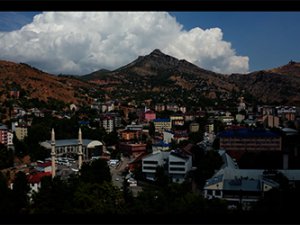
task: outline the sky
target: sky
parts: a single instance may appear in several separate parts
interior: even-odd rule
[[[54,74],[63,74],[84,75],[100,69],[114,70],[131,62],[139,56],[150,54],[154,49],[159,49],[164,53],[180,59],[184,59],[203,68],[224,74],[239,73],[245,73],[282,66],[291,60],[300,62],[300,12],[232,12],[228,11],[220,12],[198,12],[194,11],[184,12],[180,11],[172,12],[73,12],[50,12],[0,12],[0,60],[6,60],[27,63],[44,71]]]

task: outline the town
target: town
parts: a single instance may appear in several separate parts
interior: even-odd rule
[[[166,102],[153,103],[151,99],[137,104],[133,101],[120,101],[116,99],[106,100],[93,98],[85,105],[67,104],[54,109],[31,107],[26,108],[20,104],[20,90],[14,89],[8,93],[9,104],[1,104],[1,115],[2,123],[0,127],[1,212],[5,214],[18,213],[28,215],[51,213],[74,214],[81,213],[85,214],[122,215],[150,214],[165,215],[182,215],[188,213],[193,217],[199,213],[227,215],[247,213],[271,213],[280,211],[291,210],[293,203],[299,194],[300,169],[299,150],[300,108],[295,106],[269,105],[254,105],[241,95],[229,104],[234,107],[227,107],[219,105],[195,108],[189,105]]]

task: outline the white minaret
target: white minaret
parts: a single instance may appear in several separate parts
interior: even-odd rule
[[[51,154],[52,170],[52,178],[56,177],[55,176],[56,170],[55,158],[56,160],[55,144],[55,135],[54,130],[52,127],[51,138]]]
[[[82,164],[82,154],[83,156],[82,149],[82,135],[81,128],[79,128],[78,137],[78,166],[80,171]]]

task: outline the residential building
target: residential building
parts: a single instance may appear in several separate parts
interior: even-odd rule
[[[189,155],[180,153],[173,150],[172,150],[169,155],[168,162],[168,173],[172,180],[172,182],[181,183],[185,180],[187,173],[191,170],[192,166],[192,157]]]
[[[187,130],[175,130],[174,133],[174,137],[173,137],[176,142],[178,143],[185,140],[188,140],[189,138]]]
[[[155,131],[161,133],[165,130],[170,130],[172,128],[172,124],[170,119],[165,119],[159,118],[154,120],[153,120],[155,128]]]
[[[9,131],[7,133],[7,144],[8,148],[11,148],[13,145],[13,132]]]
[[[165,130],[164,132],[163,130],[163,142],[167,143],[171,143],[174,138],[174,132],[173,132],[169,130]]]
[[[107,133],[111,133],[114,129],[114,118],[111,116],[102,116],[100,119],[100,124],[101,124],[100,126],[104,128]]]
[[[194,121],[196,117],[194,113],[186,113],[184,116],[184,118],[185,122]]]
[[[142,159],[142,171],[145,175],[146,177],[146,179],[154,181],[155,179],[156,170],[158,166],[163,167],[167,162],[170,152],[155,152],[146,156]]]
[[[158,103],[160,104],[156,104],[155,107],[155,111],[159,112],[164,111],[166,110],[164,109],[166,109],[164,104]]]
[[[20,140],[24,140],[25,136],[26,138],[28,134],[28,129],[26,125],[20,125],[15,127],[15,131],[16,137]]]
[[[224,131],[219,134],[220,140],[220,148],[229,151],[281,151],[281,137],[280,135],[270,131],[261,129],[251,129],[246,128],[242,129],[236,129],[228,130]]]
[[[273,172],[271,173],[266,170],[258,169],[239,169],[238,166],[232,158],[224,151],[218,151],[223,160],[223,166],[211,178],[206,181],[204,188],[204,197],[209,199],[214,198],[218,198],[226,200],[230,203],[234,205],[241,203],[244,207],[249,208],[249,206],[263,197],[264,193],[274,188],[278,188],[279,184],[273,180],[271,178],[270,174],[275,173]],[[300,181],[300,170],[276,170],[286,176],[291,183],[295,182]]]
[[[135,130],[124,130],[120,132],[122,140],[127,141],[138,140],[141,136],[141,131]]]
[[[184,124],[184,116],[182,115],[171,115],[170,118],[172,124],[172,128],[174,126],[183,126]]]
[[[8,136],[7,132],[8,134],[8,129],[6,125],[0,125],[0,143],[4,145],[7,145],[8,143]]]
[[[139,154],[147,152],[146,151],[146,147],[147,145],[142,143],[138,143],[134,144],[130,143],[125,143],[123,142],[119,144],[119,148],[122,153],[134,157],[132,158],[136,158]]]
[[[280,124],[280,120],[278,116],[272,115],[264,115],[263,118],[264,123],[266,127],[270,127],[271,128],[276,127],[278,128]]]
[[[214,131],[214,124],[212,123],[208,124],[205,126],[205,131],[208,133],[213,133]]]
[[[159,166],[163,167],[170,178],[172,182],[182,183],[186,178],[186,176],[191,169],[192,167],[192,157],[183,153],[179,151],[172,150],[171,152],[155,152],[151,154],[144,157],[142,161],[142,172],[145,173],[146,179],[154,181],[157,167]]]
[[[145,112],[144,113],[144,118],[146,122],[148,122],[152,121],[156,119],[156,113],[154,111],[150,110],[149,110]]]
[[[191,124],[190,122],[189,129],[189,130],[191,133],[198,132],[200,127],[199,123],[193,122]]]
[[[166,110],[175,112],[179,111],[179,106],[176,104],[172,103],[168,103],[167,105],[166,103]]]
[[[152,144],[152,149],[153,153],[156,152],[162,151],[166,151],[170,150],[170,143],[168,143],[163,141],[159,141],[159,142]]]

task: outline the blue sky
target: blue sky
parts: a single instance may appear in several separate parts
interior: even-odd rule
[[[213,28],[220,28],[223,35],[222,40],[231,44],[231,49],[235,51],[236,56],[244,56],[249,58],[248,67],[249,72],[277,67],[286,64],[291,60],[300,61],[300,46],[299,42],[300,38],[300,12],[229,12],[169,12],[169,15],[176,18],[177,23],[183,26],[182,30],[189,31],[196,27],[206,30]],[[18,30],[23,26],[32,22],[33,16],[41,12],[0,12],[0,38],[2,33],[9,33],[14,30]],[[212,70],[214,61],[210,59],[204,58],[200,63],[200,59],[198,64]],[[28,58],[27,62],[34,63],[38,66],[43,65],[38,59]],[[167,53],[178,52],[180,48],[174,50],[172,46],[166,49]],[[75,66],[69,65],[70,70],[66,69],[67,72],[72,72],[76,73]],[[117,61],[114,65],[118,66],[127,61]],[[6,58],[10,60],[14,60],[12,52]],[[112,67],[113,69],[113,64],[106,63],[102,67]],[[190,56],[189,61],[195,59],[192,62],[197,64],[197,60]],[[138,52],[136,49],[129,60],[135,59],[134,53]],[[224,55],[222,59],[223,61],[218,64],[222,65],[225,64]],[[220,70],[225,69],[220,66],[214,70],[216,71]],[[96,61],[94,66],[90,68],[92,70],[97,68]],[[82,72],[78,69],[77,73],[90,72],[87,70]],[[45,66],[50,72],[58,72],[49,70],[49,67]],[[51,25],[53,18],[48,20]],[[178,44],[178,39],[173,42]],[[76,60],[72,59],[73,65]],[[21,61],[17,57],[16,61]],[[145,53],[148,51],[145,47]],[[25,54],[24,58],[28,57]],[[23,54],[18,53],[19,56]]]
[[[249,56],[250,71],[254,71],[259,70],[277,67],[281,65],[285,64],[291,60],[300,61],[300,22],[300,12],[189,12],[185,13],[181,12],[176,12],[171,14],[173,15],[188,29],[195,26],[198,26],[203,28],[218,27],[222,28],[224,36],[224,39],[231,42],[233,47],[239,54]]]

